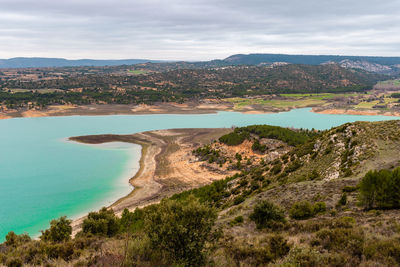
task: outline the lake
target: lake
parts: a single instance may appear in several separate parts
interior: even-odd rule
[[[74,136],[111,133],[116,134],[127,134],[160,129],[183,128],[212,128],[266,124],[288,127],[326,129],[348,122],[359,121],[374,121],[399,119],[399,117],[315,114],[308,108],[279,113],[269,114],[245,114],[233,112],[220,112],[216,114],[186,115],[132,115],[98,116],[47,117],[39,118],[19,118],[0,121],[0,241],[4,240],[5,235],[12,230],[19,234],[25,232],[34,236],[48,227],[50,220],[65,215],[72,219],[112,203],[132,190],[127,180],[136,173],[140,156],[140,146],[131,144],[115,143],[100,145],[85,145],[67,141],[68,137]]]

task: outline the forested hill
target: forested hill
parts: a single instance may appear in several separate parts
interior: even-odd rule
[[[278,62],[282,63],[283,62],[290,64],[300,64],[315,65],[331,63],[335,63],[339,64],[343,67],[350,69],[361,69],[372,72],[394,75],[398,75],[400,72],[400,57],[382,57],[360,56],[347,56],[325,55],[296,55],[274,54],[251,54],[247,55],[240,54],[236,55],[233,55],[223,60],[222,63],[229,65],[255,65],[272,64]]]
[[[285,62],[293,64],[297,64],[318,65],[324,63],[330,62],[334,62],[338,63],[344,60],[361,61],[367,61],[367,62],[385,65],[393,65],[400,64],[400,57],[384,57],[362,56],[350,56],[328,55],[298,55],[276,54],[236,54],[229,57],[223,60],[232,64],[239,64],[256,65],[267,62],[271,63],[274,62]]]
[[[17,57],[19,58],[0,59],[0,68],[29,68],[52,67],[57,67],[88,66],[103,66],[126,65],[130,65],[149,62],[160,62],[160,61],[141,59],[135,59],[113,60],[98,60],[88,59],[70,60],[62,58],[33,58]]]
[[[222,98],[239,96],[287,93],[344,92],[371,90],[378,80],[384,80],[385,76],[358,70],[349,70],[334,64],[327,65],[291,65],[271,67],[263,66],[236,66],[205,69],[186,69],[140,75],[130,75],[110,73],[65,76],[60,78],[54,79],[25,80],[11,79],[0,81],[0,86],[3,90],[1,98],[4,104],[19,104],[27,101],[40,102],[41,105],[70,103],[77,104],[86,104],[99,102],[124,104],[137,103],[152,103],[162,101],[182,101],[206,98]],[[37,90],[39,92],[50,88],[58,90],[52,93],[40,94],[33,92],[7,93],[15,89]]]

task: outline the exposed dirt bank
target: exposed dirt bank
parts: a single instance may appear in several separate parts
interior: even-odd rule
[[[118,141],[138,144],[142,146],[142,156],[140,162],[140,168],[136,175],[129,180],[135,189],[131,193],[115,202],[111,207],[118,215],[126,208],[133,210],[137,207],[141,207],[158,202],[163,198],[185,190],[201,186],[223,178],[234,173],[222,170],[206,168],[203,162],[199,162],[192,154],[192,150],[200,145],[208,143],[226,133],[230,132],[232,129],[176,129],[174,130],[162,130],[139,133],[131,135],[99,135],[76,137],[71,137],[70,140],[91,144],[97,144]],[[84,218],[73,221],[74,233],[78,231]]]

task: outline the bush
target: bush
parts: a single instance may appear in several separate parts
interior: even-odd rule
[[[345,186],[342,190],[343,193],[350,193],[358,190],[358,187],[356,186]]]
[[[315,214],[313,205],[311,205],[311,203],[307,201],[302,201],[294,204],[293,205],[290,210],[289,213],[291,218],[299,220],[306,219],[313,217]]]
[[[6,236],[6,238],[5,245],[9,247],[14,247],[19,246],[19,245],[30,241],[31,239],[28,234],[22,234],[18,235],[16,234],[12,231],[10,231]]]
[[[128,231],[131,232],[136,232],[144,228],[144,217],[145,213],[143,209],[137,208],[136,208],[134,212],[129,212],[128,209],[124,209],[124,210],[121,217],[120,222],[121,231],[124,232]]]
[[[316,202],[314,205],[313,210],[314,214],[323,213],[326,211],[326,206],[325,202]]]
[[[318,251],[313,249],[300,247],[292,249],[281,266],[305,266],[309,267],[332,266],[351,266],[349,261],[346,258],[339,254],[333,253],[335,254],[329,253],[321,253]]]
[[[202,204],[192,196],[185,201],[163,200],[160,204],[152,206],[146,209],[145,222],[145,232],[150,241],[150,245],[153,250],[160,251],[174,262],[178,263],[185,266],[196,266],[201,265],[204,261],[205,243],[212,238],[211,231],[217,217],[214,209]]]
[[[231,226],[243,223],[244,221],[244,220],[243,216],[238,216],[234,218],[230,223]]]
[[[249,134],[245,132],[241,132],[237,130],[238,128],[233,132],[222,136],[219,139],[220,142],[230,146],[234,146],[242,144],[245,139],[249,137]]]
[[[235,196],[233,204],[236,205],[237,205],[245,201],[245,197],[242,195],[240,195],[236,197]]]
[[[264,153],[266,151],[267,147],[266,145],[261,145],[258,139],[256,139],[253,144],[252,146],[252,150],[256,152],[258,151],[259,152]]]
[[[347,194],[345,193],[343,193],[337,204],[338,208],[340,206],[345,206],[347,203]]]
[[[363,231],[354,228],[350,229],[336,228],[338,229],[323,229],[317,232],[316,236],[311,242],[313,246],[320,246],[324,249],[331,251],[339,251],[337,252],[346,251],[353,255],[361,257],[363,249],[364,239],[365,239]]]
[[[70,242],[66,242],[61,244],[50,244],[45,246],[45,251],[49,258],[54,259],[61,258],[66,261],[67,261],[71,260],[75,252],[74,249],[74,245],[71,240]]]
[[[44,241],[59,242],[67,241],[70,240],[72,232],[72,228],[71,223],[72,221],[67,219],[66,216],[64,216],[50,222],[50,228],[42,232],[40,239]]]
[[[82,230],[84,233],[88,233],[96,235],[112,237],[118,232],[120,227],[118,219],[115,215],[113,211],[104,207],[98,212],[90,212],[87,218],[83,221]]]
[[[283,163],[279,162],[273,166],[270,171],[271,173],[275,175],[281,172],[282,168],[282,164]]]
[[[255,206],[255,207],[252,214],[251,214],[249,218],[255,222],[258,229],[266,228],[270,228],[273,229],[278,228],[283,225],[286,221],[284,211],[280,208],[272,203],[271,203],[267,201],[264,201]]]
[[[340,218],[335,222],[335,226],[341,228],[352,228],[356,224],[356,220],[353,217],[345,216]]]
[[[287,242],[287,239],[280,235],[272,235],[267,238],[261,238],[252,242],[250,240],[240,239],[236,239],[225,243],[225,253],[229,255],[233,259],[228,263],[226,262],[215,266],[265,266],[272,261],[284,257],[290,251],[290,247]]]
[[[367,259],[376,261],[385,262],[389,266],[395,266],[400,264],[400,243],[398,239],[389,239],[387,240],[372,240],[367,243],[364,248],[364,254]]]
[[[393,172],[387,170],[375,171],[371,171],[367,173],[361,181],[359,185],[360,197],[361,202],[366,209],[379,208],[400,208],[400,168],[396,168]]]
[[[283,256],[287,255],[290,250],[290,246],[288,245],[287,241],[283,236],[279,235],[273,235],[272,237],[271,235],[269,242],[270,252],[272,255],[274,259],[280,258]]]
[[[23,263],[21,259],[17,258],[11,258],[7,260],[6,265],[8,267],[19,267],[23,266]]]

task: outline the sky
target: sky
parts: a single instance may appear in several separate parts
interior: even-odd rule
[[[264,53],[355,55],[400,56],[400,0],[221,0],[33,0],[0,0],[0,58],[22,57],[61,57],[71,59],[87,58],[98,59],[131,59],[135,58],[173,60],[198,60],[221,59],[233,54]]]

